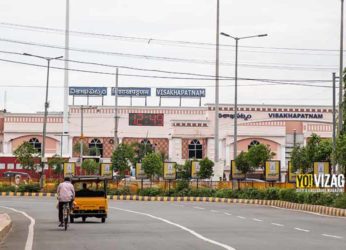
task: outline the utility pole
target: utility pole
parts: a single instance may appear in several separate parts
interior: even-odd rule
[[[332,95],[333,109],[333,125],[332,140],[333,152],[335,152],[336,146],[336,73],[334,73],[332,74],[333,80],[333,88],[332,92],[333,96]],[[333,173],[335,174],[336,173],[336,169],[335,162],[333,159],[332,165],[333,169]]]
[[[47,61],[47,77],[46,82],[45,97],[44,110],[43,129],[41,152],[41,170],[42,168],[40,183],[41,188],[43,184],[42,180],[44,169],[44,162],[46,161],[45,156],[46,136],[46,132],[48,112],[49,104],[48,100],[49,84],[50,63],[51,60],[57,60],[63,58],[63,56],[55,57],[54,58],[50,57],[44,57],[36,55],[25,53],[22,55],[34,57],[41,59],[43,59]]]
[[[69,89],[69,69],[68,71],[69,65],[69,29],[70,23],[69,25],[70,17],[69,19],[70,13],[70,0],[66,0],[65,25],[65,52],[64,73],[64,97],[63,102],[64,100],[63,107],[63,129],[62,133],[67,135],[69,130],[68,125],[68,115],[69,111],[68,111]],[[67,137],[65,141],[63,137],[62,136],[63,144],[62,142],[63,148],[63,154],[66,154],[65,155],[69,154],[69,147],[68,140],[69,142],[69,137]]]
[[[114,149],[113,148],[114,152],[117,148],[119,143],[118,140],[118,68],[116,68],[115,85],[115,98],[114,115]]]
[[[80,163],[82,166],[83,158],[83,136],[84,138],[83,131],[83,111],[84,109],[82,104],[81,107],[81,111],[80,109],[81,115],[81,127],[80,142]]]
[[[215,89],[215,116],[214,120],[215,124],[214,139],[214,161],[216,164],[219,160],[219,109],[219,29],[220,9],[220,0],[217,0],[217,12],[216,33],[216,60]]]
[[[340,56],[339,75],[339,119],[338,130],[338,134],[340,134],[342,130],[343,120],[343,29],[344,9],[344,0],[341,0],[341,15],[340,34]]]

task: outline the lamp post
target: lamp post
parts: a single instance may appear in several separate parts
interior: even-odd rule
[[[31,54],[27,53],[23,53],[23,55],[28,56],[35,57],[41,59],[43,59],[47,61],[47,77],[45,95],[45,100],[44,107],[45,107],[44,111],[43,130],[43,135],[41,153],[41,161],[42,173],[43,175],[43,170],[45,158],[45,153],[46,129],[47,124],[48,108],[49,107],[48,98],[49,82],[49,78],[50,64],[51,60],[57,60],[63,58],[63,56],[55,57],[45,57]]]
[[[221,35],[234,39],[236,41],[235,52],[235,94],[234,113],[234,155],[233,159],[235,160],[235,159],[237,155],[237,115],[238,115],[237,111],[238,105],[238,99],[237,101],[238,95],[237,91],[238,85],[237,87],[238,79],[238,46],[239,40],[247,39],[251,38],[260,37],[264,37],[268,35],[266,34],[262,34],[250,36],[239,37],[235,37],[223,32],[221,32]]]
[[[340,134],[342,130],[343,122],[343,112],[343,87],[344,89],[343,82],[343,29],[344,9],[344,0],[341,0],[341,13],[340,22],[341,20],[340,27],[340,49],[339,76],[339,109],[338,120],[339,118],[338,125],[338,134]]]

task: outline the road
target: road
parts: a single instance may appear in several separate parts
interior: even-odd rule
[[[110,210],[108,219],[104,225],[97,219],[89,218],[86,223],[82,223],[77,218],[76,223],[71,224],[67,232],[57,227],[57,215],[56,202],[55,198],[25,197],[0,197],[0,213],[5,212],[13,218],[13,229],[0,248],[6,250],[56,250],[61,249],[68,250],[123,249],[127,250],[138,249],[162,249],[166,250],[177,249],[196,249],[263,250],[279,249],[283,250],[302,249],[306,250],[329,249],[341,250],[346,249],[346,219],[316,215],[312,214],[256,205],[188,202],[151,202],[129,201],[109,201]],[[28,229],[31,224],[32,230]],[[29,238],[33,239],[32,244]]]

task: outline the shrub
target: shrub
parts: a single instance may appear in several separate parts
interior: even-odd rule
[[[176,189],[177,191],[181,191],[181,190],[189,188],[189,181],[187,180],[178,180],[176,184]]]
[[[21,184],[20,186],[19,184],[17,191],[20,192],[39,192],[40,190],[40,188],[39,184]]]
[[[138,190],[138,194],[142,196],[159,196],[164,194],[162,193],[164,193],[162,189],[156,188],[144,188],[146,189],[142,189]]]
[[[280,189],[276,188],[269,188],[264,191],[264,196],[263,198],[267,200],[278,200],[279,198],[279,193]]]
[[[297,193],[295,189],[281,189],[279,192],[279,196],[280,200],[292,202],[297,202],[298,198],[297,200]]]
[[[240,191],[238,195],[240,199],[263,199],[265,195],[264,191],[258,189],[252,188],[247,188]]]
[[[190,191],[190,195],[188,196],[199,197],[210,197],[214,196],[214,195],[216,191],[213,189],[205,188],[202,188],[198,189],[194,189]]]
[[[338,208],[342,208],[346,209],[346,195],[345,193],[343,194],[339,194],[341,195],[337,196],[334,202],[334,206]]]
[[[336,199],[336,194],[334,193],[321,193],[321,195],[317,201],[316,202],[317,205],[329,206],[333,206],[334,202]]]
[[[15,186],[7,185],[0,185],[0,192],[15,192]]]
[[[219,198],[234,198],[235,194],[235,192],[231,189],[220,189],[215,192],[215,196]]]
[[[125,188],[110,190],[108,191],[108,195],[128,195],[132,194],[130,192],[130,188],[128,187],[123,187]]]

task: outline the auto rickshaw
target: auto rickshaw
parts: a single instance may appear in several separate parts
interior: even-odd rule
[[[75,176],[71,178],[71,182],[75,188],[75,196],[74,205],[72,211],[70,215],[70,222],[73,223],[75,218],[82,218],[82,221],[85,222],[87,217],[92,217],[101,218],[101,222],[104,223],[106,220],[108,211],[107,190],[107,183],[109,178],[98,176]]]

